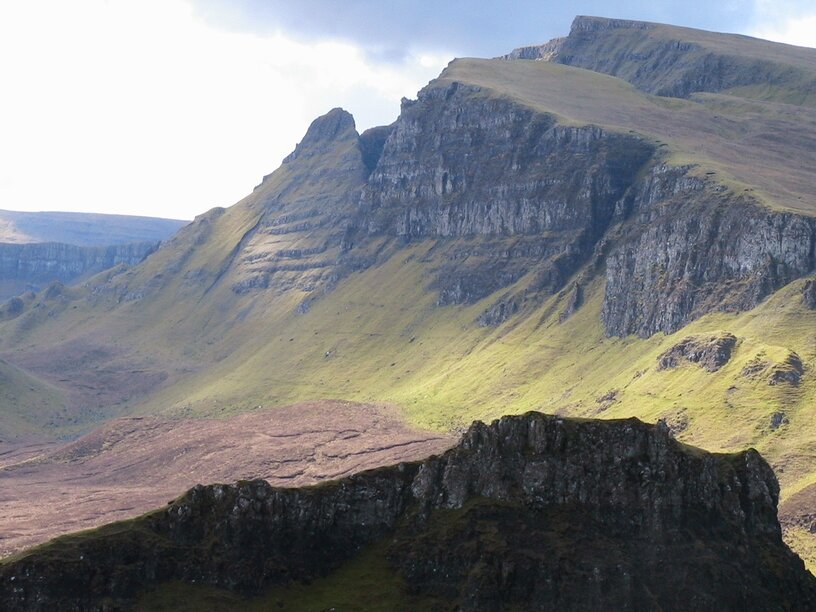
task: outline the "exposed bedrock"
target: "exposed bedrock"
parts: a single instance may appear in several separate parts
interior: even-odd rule
[[[453,83],[447,87],[431,86],[421,92],[417,101],[405,101],[401,114],[385,144],[377,166],[369,178],[362,197],[363,230],[371,234],[387,233],[407,240],[434,239],[455,243],[437,274],[440,304],[473,302],[519,279],[526,273],[539,267],[546,276],[540,284],[550,293],[560,288],[589,255],[614,218],[616,205],[654,150],[637,137],[614,134],[594,126],[560,126],[551,115],[539,113],[504,98],[486,95],[476,87]]]
[[[812,271],[815,267],[816,219],[770,210],[700,179],[688,177],[686,169],[656,166],[631,195],[631,212],[619,238],[606,259],[606,291],[602,316],[609,335],[637,334],[647,336],[657,332],[673,332],[702,315],[715,310],[740,311],[751,309],[778,288]]]

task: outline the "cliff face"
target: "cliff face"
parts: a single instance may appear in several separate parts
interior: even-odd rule
[[[538,276],[533,285],[548,295],[561,288],[572,273],[586,261],[614,218],[617,203],[652,153],[652,148],[637,138],[612,134],[594,126],[576,127],[559,126],[553,116],[538,113],[506,99],[484,96],[478,88],[455,83],[447,87],[426,88],[415,102],[407,102],[361,195],[361,228],[370,235],[386,234],[408,241],[435,239],[452,244],[436,273],[434,286],[440,290],[439,304],[475,302],[532,271]]]
[[[160,241],[151,241],[102,247],[79,246],[59,243],[0,244],[0,297],[10,297],[32,288],[38,288],[55,281],[69,283],[83,277],[88,276],[120,264],[131,266],[139,263],[158,248]]]
[[[730,195],[703,180],[687,176],[687,169],[656,165],[632,192],[628,221],[606,259],[606,290],[602,316],[607,332],[611,335],[637,334],[645,337],[660,331],[671,333],[704,314],[715,310],[738,311],[749,310],[774,291],[815,269],[816,218],[770,211],[745,198]]]
[[[634,419],[608,422],[573,421],[531,413],[520,417],[506,417],[490,425],[474,423],[456,448],[418,464],[404,464],[305,489],[276,489],[261,481],[196,487],[164,509],[133,521],[58,540],[0,565],[0,601],[13,610],[98,609],[126,604],[148,587],[171,579],[213,585],[249,594],[273,585],[313,579],[331,571],[373,541],[391,541],[384,562],[413,595],[419,594],[466,609],[497,610],[510,606],[594,609],[805,609],[816,605],[816,581],[782,542],[776,512],[779,489],[771,469],[754,450],[734,455],[711,455],[676,443],[665,428],[646,425]]]
[[[605,270],[607,283],[602,319],[609,335],[669,333],[712,310],[748,310],[783,285],[815,269],[816,223],[812,217],[772,211],[746,196],[737,197],[714,181],[695,176],[690,167],[669,167],[663,164],[653,145],[636,136],[616,133],[594,126],[563,126],[553,116],[457,81],[447,86],[428,86],[415,102],[406,101],[395,125],[358,136],[351,116],[338,110],[317,121],[282,169],[291,175],[279,184],[266,184],[261,215],[244,238],[231,263],[238,278],[231,287],[239,294],[265,288],[306,291],[302,310],[346,276],[391,256],[405,243],[435,240],[440,247],[429,269],[430,286],[439,293],[438,305],[472,303],[528,277],[524,290],[505,293],[478,318],[482,325],[498,325],[525,306],[559,291],[583,266],[590,266],[577,281],[577,291],[594,270]],[[372,247],[380,237],[392,240],[390,248]],[[278,248],[282,239],[298,242],[298,248]]]

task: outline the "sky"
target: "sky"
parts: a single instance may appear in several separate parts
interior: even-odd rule
[[[575,13],[637,19],[757,36],[816,48],[816,9],[811,0],[684,0],[612,0],[467,2],[463,0],[344,0],[59,0],[0,0],[0,210],[62,210],[157,216],[189,219],[215,206],[229,206],[245,195],[293,149],[314,118],[339,105],[353,113],[359,130],[394,121],[402,96],[411,98],[455,56],[493,57],[521,45],[539,43],[567,33]]]

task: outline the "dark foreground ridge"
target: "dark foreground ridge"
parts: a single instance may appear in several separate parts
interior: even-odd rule
[[[246,596],[318,579],[373,548],[380,550],[382,566],[404,593],[403,605],[416,609],[430,601],[435,609],[496,610],[502,609],[661,610],[816,610],[816,580],[782,541],[776,510],[779,486],[771,469],[755,450],[734,454],[711,454],[676,442],[665,427],[645,424],[636,419],[613,421],[571,420],[530,412],[522,416],[505,417],[488,425],[476,421],[455,448],[419,463],[402,464],[311,487],[283,489],[258,480],[228,485],[197,486],[165,508],[136,519],[61,538],[0,564],[0,607],[17,610],[129,608],[145,591],[169,580],[214,586]],[[348,582],[347,593],[359,587]]]

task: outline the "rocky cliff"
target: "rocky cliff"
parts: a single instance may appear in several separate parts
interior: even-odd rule
[[[777,289],[816,269],[816,218],[771,211],[748,198],[732,195],[703,180],[687,176],[688,169],[656,165],[630,194],[631,200],[627,223],[622,226],[605,260],[606,289],[602,316],[607,332],[613,335],[637,334],[647,336],[660,331],[671,333],[704,314],[715,310],[738,311],[750,310]]]
[[[506,417],[489,425],[477,422],[467,431],[459,445],[437,458],[363,473],[343,480],[303,489],[276,489],[262,481],[196,487],[161,510],[129,522],[58,540],[0,564],[0,602],[14,610],[89,610],[125,607],[149,587],[171,580],[221,587],[251,596],[271,587],[309,581],[329,573],[375,541],[389,542],[383,562],[406,589],[406,597],[420,597],[470,610],[497,610],[512,607],[598,610],[757,609],[809,609],[816,605],[816,581],[783,543],[776,515],[778,488],[773,472],[754,450],[732,455],[713,455],[674,442],[665,427],[646,425],[635,419],[619,421],[574,421],[531,413],[518,417]]]
[[[59,243],[0,244],[0,297],[10,297],[31,289],[37,290],[42,287],[56,281],[68,283],[91,275],[120,264],[131,266],[139,263],[158,248],[160,241],[151,241],[102,247],[81,246]]]
[[[528,276],[526,288],[502,296],[480,319],[487,324],[500,324],[527,302],[536,302],[560,290],[587,263],[605,271],[606,281],[603,320],[609,335],[670,333],[711,310],[747,310],[777,289],[815,269],[816,219],[808,216],[774,211],[748,196],[737,196],[714,180],[696,175],[690,166],[667,166],[648,140],[592,126],[561,126],[556,117],[489,93],[481,87],[442,81],[421,91],[417,101],[404,103],[401,115],[389,131],[368,177],[350,115],[343,131],[334,130],[310,149],[308,134],[299,150],[324,156],[350,142],[349,162],[334,166],[334,175],[349,177],[342,190],[332,181],[331,197],[308,193],[308,210],[300,211],[297,199],[269,212],[247,243],[247,252],[261,247],[263,235],[294,232],[315,237],[321,228],[336,228],[309,248],[275,251],[272,259],[267,255],[245,255],[241,266],[254,271],[234,288],[299,286],[318,295],[349,272],[377,262],[367,246],[378,235],[410,241],[437,240],[440,252],[433,264],[431,286],[439,292],[438,304],[473,303]],[[327,197],[338,204],[314,205]],[[288,186],[273,197],[284,199]]]

